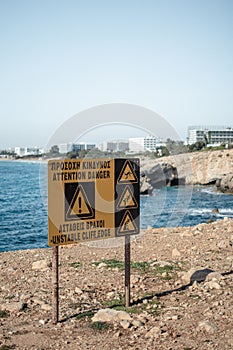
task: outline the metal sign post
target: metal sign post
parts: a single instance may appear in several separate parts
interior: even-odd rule
[[[52,274],[53,294],[53,298],[52,302],[53,306],[52,318],[53,324],[57,324],[59,320],[59,275],[58,268],[59,252],[59,248],[58,246],[54,246],[52,249]]]
[[[125,306],[128,307],[130,306],[130,236],[125,236]]]

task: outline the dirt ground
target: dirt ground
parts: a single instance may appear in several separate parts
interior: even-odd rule
[[[59,350],[80,349],[116,350],[120,349],[157,350],[233,349],[233,307],[232,303],[233,251],[233,220],[226,219],[208,224],[203,224],[193,227],[166,229],[148,229],[131,242],[131,304],[129,308],[124,307],[124,245],[114,246],[112,242],[105,241],[106,247],[87,246],[83,244],[59,247],[59,275],[59,324],[52,324],[52,249],[40,249],[0,253],[0,350],[15,349]],[[93,322],[92,317],[99,309],[124,310],[129,316],[129,321],[104,321]]]

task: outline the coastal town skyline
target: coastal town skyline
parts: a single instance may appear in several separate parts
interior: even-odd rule
[[[98,2],[63,1],[53,2],[42,1],[32,2],[25,0],[18,2],[13,0],[0,2],[1,63],[0,68],[0,115],[1,121],[0,148],[29,145],[44,146],[57,129],[72,116],[94,106],[112,103],[129,103],[147,108],[162,116],[177,132],[182,140],[186,138],[187,125],[200,124],[230,124],[232,120],[233,102],[232,98],[233,84],[232,56],[233,52],[232,34],[233,30],[233,2],[228,0],[218,1],[188,1],[179,0],[136,2],[131,1],[112,3],[102,0]],[[137,133],[129,136],[139,136]]]
[[[233,127],[229,125],[227,126],[217,126],[197,125],[197,126],[188,126],[188,136],[185,141],[178,139],[162,138],[151,135],[152,134],[139,135],[139,137],[131,137],[108,139],[101,140],[101,142],[92,142],[85,140],[76,140],[76,142],[60,142],[51,146],[51,148],[45,148],[34,146],[35,147],[27,146],[21,147],[23,146],[12,147],[4,150],[0,150],[0,156],[14,155],[21,157],[32,155],[33,156],[37,156],[56,152],[55,153],[63,155],[66,154],[77,154],[81,151],[85,151],[89,152],[96,149],[100,151],[112,153],[117,152],[132,154],[147,152],[156,152],[159,154],[163,154],[162,149],[168,147],[168,149],[173,145],[178,146],[180,152],[185,152],[187,146],[191,146],[192,149],[206,147],[217,147],[232,148],[233,142]]]

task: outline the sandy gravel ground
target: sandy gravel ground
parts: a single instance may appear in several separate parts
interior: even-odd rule
[[[0,253],[0,350],[15,349],[60,349],[81,349],[115,350],[120,349],[157,350],[233,349],[233,307],[232,303],[233,251],[233,220],[226,219],[208,224],[203,224],[193,227],[166,229],[149,229],[131,243],[131,307],[124,308],[124,270],[122,264],[124,257],[124,247],[101,248],[89,247],[83,244],[59,248],[60,256],[59,276],[60,280],[60,321],[56,326],[51,322],[52,312],[51,308],[52,296],[51,273],[52,249],[40,249]],[[93,322],[92,317],[99,309],[107,309],[127,311],[127,320]]]

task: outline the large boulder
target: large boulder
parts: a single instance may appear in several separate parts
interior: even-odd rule
[[[224,175],[221,179],[216,182],[216,185],[219,190],[224,193],[232,193],[233,195],[233,173],[229,173],[231,174]]]
[[[167,186],[175,186],[179,184],[178,173],[176,167],[175,167],[168,163],[163,163],[159,164],[155,164],[154,166],[143,169],[144,175],[147,179],[147,182],[154,188],[161,188]]]
[[[144,173],[141,173],[140,178],[140,194],[147,195],[152,193],[153,192],[153,188],[151,184],[149,182],[147,176],[146,177]]]

